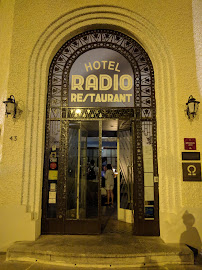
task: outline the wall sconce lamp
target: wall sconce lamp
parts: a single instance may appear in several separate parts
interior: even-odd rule
[[[186,102],[187,107],[186,109],[186,113],[189,119],[193,118],[192,119],[196,116],[196,115],[199,105],[200,102],[198,101],[196,101],[195,97],[194,99],[192,95],[190,95],[187,104]]]
[[[12,114],[14,119],[16,116],[17,109],[17,105],[15,101],[15,99],[13,95],[12,95],[6,100],[8,101],[3,101],[3,102],[6,106],[5,116],[6,114],[8,118],[8,115]]]

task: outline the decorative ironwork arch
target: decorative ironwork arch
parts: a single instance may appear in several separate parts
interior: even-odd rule
[[[56,54],[51,64],[49,75],[48,102],[48,107],[52,107],[52,108],[60,106],[64,107],[68,106],[68,75],[72,65],[80,55],[89,50],[97,48],[108,48],[116,51],[124,56],[130,63],[134,71],[135,87],[135,108],[141,108],[141,118],[150,118],[155,117],[155,108],[154,81],[154,76],[153,67],[150,59],[145,51],[136,41],[125,35],[119,32],[111,30],[91,30],[93,31],[88,31],[76,36],[64,44]],[[61,100],[56,99],[56,97],[61,97]],[[53,98],[52,106],[50,103]],[[54,113],[57,113],[56,109]]]
[[[146,138],[148,144],[152,144],[153,148],[153,169],[154,176],[158,176],[157,165],[156,110],[154,84],[154,73],[151,61],[144,49],[133,39],[117,31],[100,29],[87,31],[74,37],[65,43],[59,50],[54,57],[50,67],[48,81],[48,92],[46,122],[46,138],[45,161],[44,167],[48,167],[48,161],[49,157],[51,129],[55,129],[53,123],[59,123],[60,127],[60,144],[62,147],[59,157],[59,163],[60,167],[65,168],[67,163],[68,155],[67,150],[68,146],[67,137],[68,130],[67,119],[100,119],[115,118],[113,119],[133,118],[135,122],[135,131],[136,167],[135,171],[136,175],[135,186],[136,198],[135,215],[137,222],[135,231],[139,234],[146,234],[140,232],[142,225],[145,221],[144,188],[143,150],[142,143],[142,139],[143,133]],[[128,60],[132,67],[134,75],[135,100],[134,104],[134,108],[96,108],[84,109],[81,115],[76,114],[76,108],[70,108],[68,105],[68,98],[69,74],[72,66],[76,59],[85,52],[97,48],[107,48],[116,51],[122,55]],[[66,191],[66,186],[65,182],[66,176],[66,172],[63,168],[59,173],[60,178],[63,179],[58,186],[58,193],[65,199],[57,207],[57,216],[61,217],[64,215]],[[159,235],[158,199],[154,203],[154,220],[156,225],[154,235]],[[48,177],[48,171],[44,169],[44,182]],[[154,190],[156,198],[158,196],[158,187],[156,184]],[[43,213],[46,213],[46,206],[43,202]]]

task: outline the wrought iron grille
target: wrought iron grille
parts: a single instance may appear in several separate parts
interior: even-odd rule
[[[118,119],[131,118],[135,119],[135,146],[136,152],[135,173],[136,205],[135,212],[139,220],[144,220],[144,175],[142,145],[142,130],[143,128],[150,143],[153,144],[154,168],[154,175],[158,175],[157,168],[156,129],[156,109],[154,87],[154,74],[152,64],[145,50],[133,39],[117,31],[100,29],[85,32],[76,36],[65,43],[59,50],[54,57],[50,67],[48,81],[47,113],[46,126],[45,166],[44,175],[44,186],[48,185],[47,174],[48,162],[50,150],[50,121],[61,121],[60,128],[59,173],[60,181],[58,181],[57,197],[63,198],[57,206],[57,217],[64,218],[66,194],[66,174],[68,163],[68,119],[106,119],[111,118]],[[134,85],[135,89],[134,102],[134,108],[81,108],[81,113],[76,113],[76,108],[68,108],[68,98],[69,74],[74,61],[85,52],[97,48],[107,48],[116,51],[125,57],[131,65],[134,73]],[[44,218],[46,215],[46,207],[43,206]],[[44,201],[45,206],[48,201]],[[144,120],[144,125],[141,124]]]

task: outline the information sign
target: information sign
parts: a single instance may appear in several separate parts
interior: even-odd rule
[[[201,181],[201,163],[182,163],[183,175],[183,180],[186,181]]]
[[[184,138],[184,146],[185,150],[196,150],[196,139],[194,138]]]

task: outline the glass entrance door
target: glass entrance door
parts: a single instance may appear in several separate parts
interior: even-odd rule
[[[100,151],[101,147],[101,142],[100,138],[101,130],[101,121],[69,121],[68,160],[68,165],[66,185],[67,190],[66,211],[65,224],[64,233],[75,234],[87,234],[100,233],[100,216],[99,212],[100,206],[100,177],[101,173],[100,169],[101,159]]]
[[[42,234],[97,234],[101,232],[101,190],[103,191],[102,198],[103,207],[105,204],[106,196],[105,185],[105,179],[101,182],[101,171],[103,166],[104,158],[107,158],[107,162],[116,170],[117,196],[117,214],[118,220],[130,223],[134,223],[134,233],[138,235],[158,235],[158,181],[154,155],[156,153],[153,136],[152,121],[137,121],[130,115],[126,118],[118,119],[118,117],[114,118],[86,120],[75,120],[67,119],[61,122],[55,121],[50,121],[50,127],[51,135],[48,144],[45,159],[45,163],[43,191],[43,203]],[[114,185],[114,194],[116,189]]]
[[[117,194],[117,208],[118,220],[123,221],[129,223],[134,223],[134,217],[133,213],[134,209],[134,134],[133,136],[134,130],[134,125],[133,121],[129,120],[127,121],[119,121],[119,127],[117,139],[117,164],[118,172],[117,187],[118,185]]]

